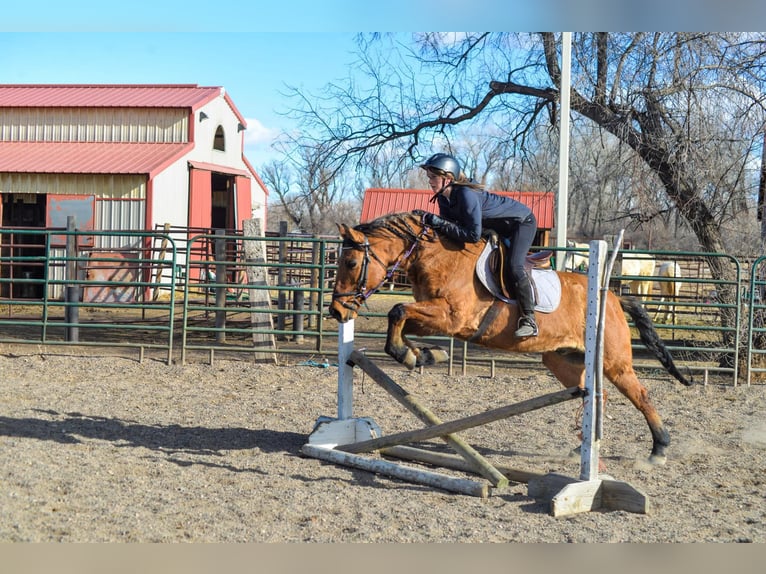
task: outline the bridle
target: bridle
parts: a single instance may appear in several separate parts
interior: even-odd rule
[[[366,304],[366,300],[379,290],[387,281],[391,280],[397,269],[410,257],[421,240],[428,232],[429,226],[423,226],[419,233],[410,235],[411,243],[402,250],[394,264],[388,267],[372,249],[367,236],[365,235],[364,243],[358,243],[345,238],[351,245],[342,247],[341,250],[352,249],[362,250],[364,254],[362,265],[355,291],[336,293],[331,294],[334,301],[343,297],[352,297],[347,301],[340,301],[341,306],[356,312],[363,304]],[[367,288],[368,269],[370,263],[373,259],[386,270],[385,276],[378,284],[371,288]]]

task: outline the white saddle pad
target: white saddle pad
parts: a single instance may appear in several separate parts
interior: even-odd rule
[[[533,291],[535,298],[535,310],[545,313],[549,313],[555,311],[559,305],[561,297],[561,285],[559,276],[554,269],[542,269],[532,268],[531,273],[531,281],[533,285]],[[515,302],[515,300],[506,298],[502,293],[498,283],[491,271],[489,265],[489,256],[496,247],[488,242],[477,262],[476,273],[483,285],[497,298],[507,303]]]

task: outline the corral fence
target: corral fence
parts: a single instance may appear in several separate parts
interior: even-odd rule
[[[337,238],[291,235],[283,231],[262,235],[163,226],[153,231],[81,232],[71,228],[3,228],[0,232],[0,344],[34,344],[51,352],[49,347],[135,349],[142,361],[147,354],[169,362],[197,359],[212,362],[219,355],[258,361],[301,361],[328,367],[336,360],[338,325],[326,315],[334,281],[340,243]],[[766,351],[760,342],[766,338],[766,257],[747,262],[722,254],[634,250],[659,260],[677,262],[681,273],[674,277],[652,276],[652,288],[643,301],[678,364],[694,373],[697,380],[737,385],[766,379]],[[398,275],[363,306],[355,330],[355,338],[369,356],[388,359],[383,350],[389,309],[397,302],[412,300],[406,278]],[[451,375],[456,370],[493,374],[498,367],[539,366],[539,357],[495,352],[447,337],[423,337],[421,342],[447,347],[451,358],[446,367]],[[634,346],[636,368],[647,372],[661,371],[636,338]],[[716,258],[733,270],[731,281],[714,280],[708,262]],[[637,277],[613,275],[613,288],[620,293]],[[677,282],[673,295],[663,295],[662,282]],[[719,293],[737,293],[723,302]]]

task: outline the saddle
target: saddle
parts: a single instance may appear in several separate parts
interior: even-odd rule
[[[487,264],[488,270],[495,278],[499,288],[504,296],[509,299],[515,299],[511,278],[506,276],[506,268],[505,264],[506,260],[507,246],[499,238],[495,232],[490,232],[487,237],[488,243],[492,246],[492,250],[488,257]],[[525,259],[524,268],[529,276],[533,269],[551,269],[551,258],[554,252],[550,250],[546,250],[528,254]],[[538,296],[535,292],[535,300]]]

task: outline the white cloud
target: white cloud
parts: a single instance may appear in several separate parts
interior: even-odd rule
[[[245,144],[249,146],[254,146],[269,145],[279,137],[280,130],[266,127],[258,120],[254,118],[246,118],[247,126],[248,126],[245,132]]]

